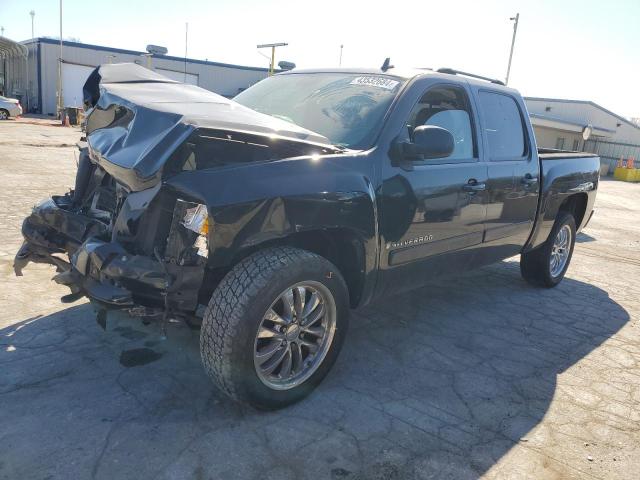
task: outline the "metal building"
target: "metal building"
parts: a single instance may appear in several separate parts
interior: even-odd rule
[[[153,69],[160,73],[173,79],[197,85],[203,88],[228,97],[233,96],[269,75],[267,68],[243,66],[164,55],[154,55],[150,60],[146,56],[146,52],[134,51],[67,41],[62,41],[62,99],[65,107],[82,107],[82,87],[86,79],[93,69],[103,63],[135,62],[147,67],[149,61]],[[26,111],[53,115],[57,114],[58,68],[58,60],[60,56],[60,41],[48,38],[37,38],[22,42],[28,51],[28,59],[25,64],[24,56],[16,55],[5,58],[4,92],[8,96],[19,99]]]
[[[604,170],[612,171],[619,158],[640,160],[640,126],[633,122],[602,107],[594,102],[577,100],[530,97],[524,97],[534,129],[538,147],[586,151],[600,155]],[[588,141],[583,140],[583,132],[588,126],[592,130]]]

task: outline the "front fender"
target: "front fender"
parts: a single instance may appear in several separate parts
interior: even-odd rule
[[[210,252],[209,263],[210,269],[228,266],[246,249],[300,232],[337,229],[349,231],[362,241],[365,251],[367,273],[377,267],[377,214],[373,182],[374,170],[372,159],[366,154],[345,154],[317,157],[302,157],[271,162],[244,164],[207,170],[184,172],[166,181],[167,185],[174,189],[178,195],[207,205],[212,222],[209,237]]]

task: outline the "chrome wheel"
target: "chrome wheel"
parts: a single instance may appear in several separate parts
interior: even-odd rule
[[[572,235],[572,231],[570,225],[564,225],[558,232],[554,241],[551,252],[550,263],[550,273],[553,278],[558,277],[562,272],[568,260],[571,247]]]
[[[3,110],[0,110],[0,120],[4,120],[8,119],[9,115],[8,115],[7,111]]]
[[[308,379],[320,366],[331,346],[336,328],[336,305],[331,292],[319,282],[307,281],[292,286],[280,294],[264,315],[259,325],[254,348],[254,365],[259,378],[264,384],[273,389],[282,390],[293,388]]]

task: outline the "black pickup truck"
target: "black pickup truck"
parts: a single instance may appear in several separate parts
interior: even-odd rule
[[[85,84],[86,144],[82,145],[75,187],[69,193],[43,200],[23,222],[24,244],[14,260],[17,275],[29,261],[51,263],[58,269],[54,280],[71,288],[65,303],[87,295],[96,307],[99,321],[105,321],[107,310],[117,308],[164,323],[174,319],[201,323],[201,356],[207,372],[221,389],[236,399],[261,408],[279,408],[303,398],[323,379],[335,361],[347,332],[348,310],[443,276],[458,273],[520,254],[522,276],[532,284],[550,288],[562,281],[570,261],[577,232],[586,225],[592,213],[599,180],[599,157],[582,153],[538,150],[522,96],[498,82],[453,70],[341,69],[284,72],[262,81],[230,100],[195,86],[178,83],[132,63],[97,67]]]

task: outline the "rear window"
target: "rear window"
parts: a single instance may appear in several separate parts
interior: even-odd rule
[[[517,159],[523,157],[526,152],[524,131],[520,111],[517,104],[513,98],[509,96],[493,92],[481,91],[479,95],[480,105],[484,121],[484,127],[488,143],[489,156],[491,160],[500,160]]]

